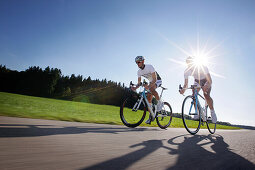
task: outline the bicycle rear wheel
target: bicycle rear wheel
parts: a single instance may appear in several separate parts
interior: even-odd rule
[[[133,128],[139,126],[143,121],[146,115],[147,108],[144,106],[143,101],[141,104],[138,110],[137,111],[133,111],[132,109],[136,103],[138,98],[132,97],[134,96],[130,96],[125,99],[120,108],[120,116],[122,123],[128,127],[132,127]]]
[[[161,112],[157,113],[157,115],[156,120],[158,125],[161,129],[165,129],[171,124],[172,118],[172,109],[169,103],[165,102],[164,103],[164,104],[162,108]]]
[[[209,118],[207,117],[211,117],[211,113],[208,112],[209,108],[208,110],[208,106],[206,106],[206,111],[207,115],[206,113],[206,118],[207,122],[206,120],[207,127],[210,133],[213,134],[215,133],[216,129],[216,123],[212,123],[212,121],[207,119]]]
[[[182,117],[183,123],[186,129],[189,133],[194,135],[195,134],[199,131],[201,123],[201,117],[199,112],[199,108],[197,108],[197,112],[195,108],[195,103],[193,99],[194,97],[190,95],[185,98],[182,105]]]

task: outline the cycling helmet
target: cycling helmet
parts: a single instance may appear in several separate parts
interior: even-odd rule
[[[138,56],[135,58],[135,62],[142,61],[144,60],[144,57],[142,56]]]
[[[188,63],[193,62],[194,58],[195,57],[190,56],[188,58],[187,56],[186,63]]]

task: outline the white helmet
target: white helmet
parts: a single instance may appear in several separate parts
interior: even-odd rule
[[[140,61],[144,61],[144,57],[142,56],[138,56],[135,58],[135,62]]]

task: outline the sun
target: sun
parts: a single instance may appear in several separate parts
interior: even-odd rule
[[[208,58],[207,56],[203,55],[199,55],[192,57],[194,58],[193,63],[196,67],[207,66],[208,66],[209,63]]]
[[[209,46],[208,44],[210,40],[209,38],[201,47],[200,40],[199,32],[197,32],[197,38],[196,43],[197,41],[196,47],[195,47],[189,43],[188,44],[190,50],[186,50],[182,47],[176,43],[172,41],[165,36],[159,32],[157,32],[161,38],[165,39],[170,45],[174,47],[180,51],[184,54],[184,56],[180,56],[178,57],[182,59],[174,59],[177,57],[171,57],[167,58],[168,60],[177,64],[181,67],[186,67],[187,65],[187,63],[185,61],[189,56],[193,58],[193,61],[191,62],[192,66],[191,68],[195,68],[200,70],[202,69],[203,71],[204,66],[212,68],[212,67],[216,65],[216,63],[211,61],[214,59],[214,61],[216,57],[221,56],[218,54],[216,54],[216,49],[218,49],[224,41],[223,39],[221,42],[215,44],[215,46],[207,47]],[[216,73],[211,70],[210,69],[210,74],[217,77],[223,78],[225,79],[226,77],[217,73]]]

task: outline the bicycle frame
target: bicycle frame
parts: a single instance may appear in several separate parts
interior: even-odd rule
[[[191,104],[191,106],[189,111],[189,115],[197,115],[198,113],[198,108],[200,112],[204,112],[200,109],[202,109],[200,102],[198,98],[199,95],[202,99],[204,99],[205,100],[203,96],[202,96],[198,93],[197,88],[200,88],[198,87],[194,87],[194,95],[193,95],[195,99],[195,105],[196,103],[195,108],[195,114],[191,114],[192,106],[193,108],[194,102],[193,104],[194,100]],[[202,116],[200,113],[200,118]],[[205,114],[207,114],[206,112]]]
[[[144,88],[143,92],[141,92],[140,96],[142,97],[140,98],[139,98],[135,104],[132,109],[132,111],[137,111],[143,101],[143,103],[148,109],[151,109],[147,106],[149,106],[149,103],[147,99],[146,95],[145,91],[146,93],[146,89]],[[151,110],[150,110],[150,111],[154,112]],[[146,106],[145,104],[146,102]]]
[[[150,92],[144,88],[142,92],[140,92],[140,94],[141,98],[139,99],[138,100],[135,104],[132,109],[132,111],[137,111],[141,104],[143,101],[143,103],[149,110],[150,111],[148,112],[154,113],[153,110],[150,110],[152,108],[148,107],[149,105],[149,104],[146,94],[146,90],[149,94]],[[160,99],[161,99],[163,92],[164,88],[163,90],[163,87],[160,95]],[[146,106],[145,104],[146,102]]]
[[[189,112],[189,115],[197,115],[198,113],[198,107],[201,112],[201,108],[202,108],[199,100],[198,97],[199,96],[203,99],[205,100],[204,97],[199,94],[197,90],[198,88],[202,88],[200,86],[196,87],[194,86],[189,87],[191,88],[184,88],[186,89],[190,89],[194,90],[193,98],[194,97],[195,99],[194,100],[191,104]],[[191,111],[194,104],[194,102],[195,100],[195,114],[191,114]],[[181,86],[178,87],[181,89]]]

